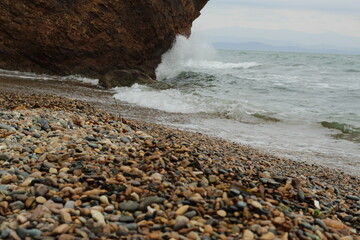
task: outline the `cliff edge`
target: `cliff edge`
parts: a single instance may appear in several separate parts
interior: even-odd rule
[[[173,0],[169,1],[155,0],[34,0],[1,0],[0,5],[0,68],[4,69],[63,75],[78,74],[89,77],[95,77],[100,79],[100,84],[105,87],[112,87],[122,85],[130,85],[135,82],[145,83],[153,81],[155,77],[155,69],[161,60],[161,55],[171,47],[173,41],[178,34],[189,35],[191,30],[192,22],[200,15],[200,11],[209,0]]]

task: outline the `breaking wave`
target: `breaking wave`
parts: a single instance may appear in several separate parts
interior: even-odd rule
[[[175,41],[172,48],[162,56],[162,61],[156,70],[156,74],[157,80],[164,80],[177,77],[181,72],[195,71],[199,71],[236,69],[246,69],[261,66],[262,64],[254,62],[226,62],[216,61],[216,49],[197,36],[196,35],[189,38],[182,36],[178,36]]]

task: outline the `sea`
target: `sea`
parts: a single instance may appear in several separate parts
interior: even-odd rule
[[[130,87],[118,87],[111,90],[111,94],[121,104],[127,107],[126,117],[163,124],[175,128],[207,134],[254,147],[264,152],[312,164],[318,164],[338,169],[360,177],[360,55],[352,55],[276,52],[264,52],[216,49],[208,43],[198,38],[187,38],[179,36],[174,43],[173,48],[163,55],[161,63],[156,70],[157,82],[149,85],[134,85]],[[15,75],[19,77],[33,79],[71,81],[80,81],[85,84],[96,85],[98,81],[77,76],[60,77],[0,70],[0,76]]]

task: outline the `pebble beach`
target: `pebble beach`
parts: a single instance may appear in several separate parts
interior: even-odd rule
[[[171,129],[160,125],[121,118],[121,113],[110,113],[90,103],[54,95],[38,94],[29,94],[0,89],[0,239],[153,239],[189,239],[193,240],[232,239],[261,240],[283,239],[309,239],[360,240],[360,179],[343,171],[272,156],[249,147],[197,133]]]

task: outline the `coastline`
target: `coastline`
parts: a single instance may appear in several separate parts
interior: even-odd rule
[[[298,238],[307,239],[357,239],[360,231],[360,179],[335,169],[276,157],[262,153],[253,148],[197,133],[178,130],[143,121],[120,119],[126,116],[126,106],[122,105],[120,111],[112,96],[113,92],[93,89],[81,91],[82,83],[74,83],[78,92],[70,94],[69,87],[56,81],[44,81],[40,82],[17,79],[16,85],[11,78],[1,78],[0,110],[6,114],[25,115],[27,124],[41,117],[49,120],[53,128],[46,131],[38,129],[30,133],[13,117],[1,120],[8,124],[13,120],[20,128],[9,135],[10,130],[2,130],[3,139],[11,139],[13,134],[39,145],[33,134],[41,134],[40,139],[50,147],[33,151],[40,159],[27,158],[30,172],[18,161],[10,162],[22,153],[10,147],[3,151],[8,159],[1,161],[2,180],[5,196],[1,196],[2,226],[10,235],[45,234],[55,236],[81,236],[85,232],[90,239],[101,237],[126,239],[132,235],[150,239],[160,239],[166,236],[175,239],[272,239],[276,237],[284,239]],[[51,218],[59,220],[39,233],[34,230],[32,217],[38,208],[49,208]],[[66,161],[50,161],[48,148],[53,150],[52,144],[75,155],[67,157]],[[11,193],[22,190],[22,197],[33,198],[33,202],[20,209],[13,207],[15,202],[22,201],[17,195]],[[77,137],[72,148],[80,147],[84,150],[71,152],[69,145],[60,141],[65,135]],[[95,172],[80,171],[75,165],[80,159],[90,162]],[[79,118],[79,125],[72,129],[65,125],[59,125],[60,120],[74,120],[74,116]],[[105,188],[110,183],[125,186],[123,191]],[[137,206],[134,211],[123,206],[129,203],[147,206],[143,208]],[[41,156],[53,165],[47,168],[42,168]],[[106,138],[105,130],[113,133],[117,138]],[[67,206],[71,209],[64,212],[52,209]],[[39,185],[48,189],[45,194],[38,191]],[[72,97],[76,94],[79,100],[69,100],[62,97]],[[50,131],[59,142],[50,141]],[[48,178],[54,179],[55,183],[45,184]],[[11,170],[15,163],[18,170]],[[70,179],[63,183],[60,178]],[[23,185],[28,178],[28,185]]]

